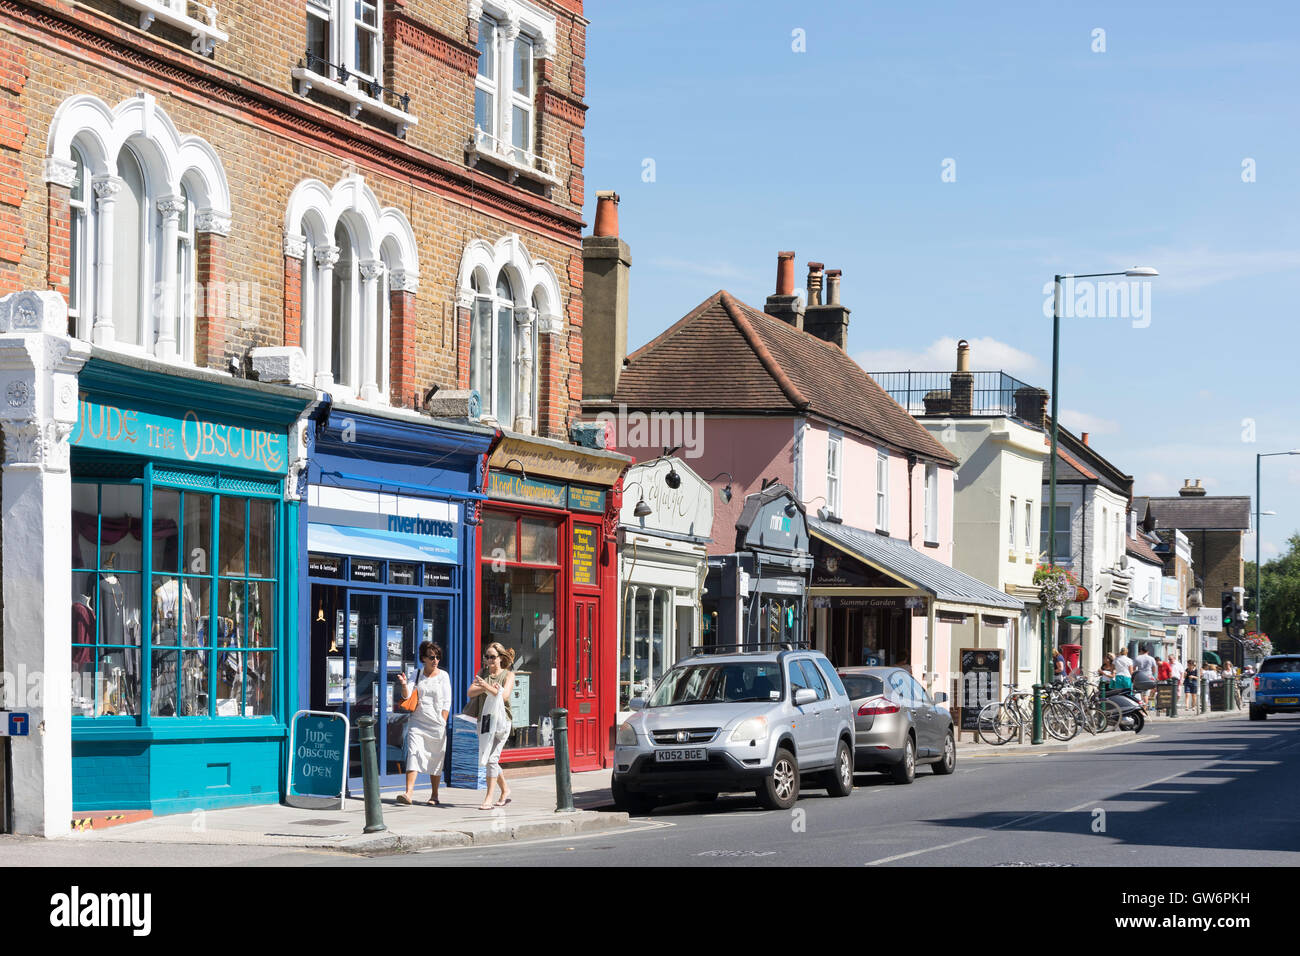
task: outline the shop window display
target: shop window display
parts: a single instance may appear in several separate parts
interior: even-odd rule
[[[73,486],[73,714],[81,716],[139,716],[146,706],[151,717],[264,716],[273,713],[274,691],[277,501],[151,486],[143,481],[127,485],[76,482]],[[150,502],[148,521],[149,567],[143,567],[146,501]],[[141,635],[148,626],[147,659],[141,660]],[[149,668],[148,702],[140,678],[144,666]]]

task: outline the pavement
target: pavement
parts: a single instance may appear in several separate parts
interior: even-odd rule
[[[389,788],[381,792],[384,831],[366,834],[364,800],[347,799],[342,810],[312,810],[279,805],[252,806],[161,816],[104,829],[73,833],[68,840],[107,844],[250,846],[308,848],[366,855],[497,844],[628,827],[628,813],[589,809],[611,806],[609,770],[572,774],[575,811],[556,812],[554,773],[548,768],[546,773],[529,776],[510,774],[511,802],[505,807],[480,812],[484,791],[441,786],[439,808],[420,804],[429,797],[429,788],[416,789],[416,803],[410,807],[395,803],[401,787]]]
[[[1081,731],[1073,740],[1062,742],[1045,735],[1045,743],[1033,746],[1027,733],[1024,743],[1012,742],[1003,745],[989,744],[974,739],[972,732],[965,731],[958,742],[959,759],[1017,753],[1064,753],[1104,749],[1142,742],[1144,738],[1162,728],[1226,718],[1247,716],[1245,707],[1238,710],[1207,712],[1203,714],[1190,714],[1180,711],[1179,716],[1172,718],[1149,711],[1143,732],[1137,734],[1127,731],[1109,731],[1096,735]]]

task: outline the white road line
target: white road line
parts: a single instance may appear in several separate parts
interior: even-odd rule
[[[987,838],[987,834],[983,834],[941,845],[921,849],[874,860],[862,865],[867,866],[873,866],[887,863],[902,859],[949,848]]]

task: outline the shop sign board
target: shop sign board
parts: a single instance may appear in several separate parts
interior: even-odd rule
[[[346,783],[350,728],[346,715],[336,712],[298,711],[291,720],[289,781],[286,790],[286,802],[294,806],[320,809],[341,807]]]
[[[242,469],[284,475],[288,467],[288,439],[285,433],[213,421],[190,409],[175,417],[91,401],[83,392],[78,405],[78,420],[70,440],[72,445],[81,448],[139,455],[197,465]]]
[[[564,484],[534,479],[526,479],[519,475],[500,472],[490,472],[488,493],[491,498],[514,501],[537,506],[564,509],[568,504],[567,488]]]
[[[594,586],[598,584],[596,567],[598,528],[590,525],[574,524],[572,531],[572,563],[573,583],[577,585]]]
[[[544,475],[564,481],[573,481],[612,486],[630,462],[626,457],[608,452],[588,451],[568,445],[557,444],[521,436],[506,435],[493,451],[489,464],[491,469],[506,469],[512,461],[517,461],[525,473]]]
[[[578,485],[570,485],[568,489],[568,507],[572,510],[585,511],[604,514],[605,506],[605,499],[606,493],[605,489],[594,488]]]
[[[1222,608],[1216,608],[1202,607],[1197,613],[1197,623],[1202,632],[1218,633],[1222,631]]]
[[[960,708],[960,730],[975,732],[978,728],[978,716],[981,709],[990,702],[999,700],[1002,653],[1001,649],[984,649],[962,648],[960,652],[961,684],[958,704]]]

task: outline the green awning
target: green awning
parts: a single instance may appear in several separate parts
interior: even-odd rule
[[[1080,624],[1080,625],[1089,623],[1090,619],[1089,617],[1081,615],[1068,615],[1060,618],[1060,621],[1067,624]]]
[[[1203,656],[1204,660],[1219,666],[1222,662],[1219,656],[1215,653],[1211,651],[1204,651]]]

